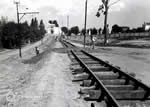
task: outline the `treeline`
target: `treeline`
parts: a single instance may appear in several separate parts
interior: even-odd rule
[[[149,30],[145,30],[144,27],[140,27],[134,28],[131,29],[130,27],[126,26],[120,26],[116,24],[114,25],[113,25],[111,30],[110,32],[109,28],[107,29],[109,33],[113,34],[120,33],[134,33],[149,32],[150,30],[149,28]],[[64,26],[64,27],[61,28],[61,29],[66,36],[70,36],[71,34],[80,35],[85,35],[85,29],[79,30],[79,27],[77,26],[71,27],[69,30],[68,28]],[[105,34],[105,29],[100,28],[98,29],[94,28],[90,28],[86,31],[88,36],[88,34],[91,35]]]
[[[32,43],[37,41],[43,38],[45,33],[46,33],[45,26],[42,19],[41,21],[40,19],[40,23],[39,24],[37,18],[33,18],[31,21],[30,25],[26,22],[18,24],[12,21],[6,22],[4,24],[4,20],[1,20],[0,27],[0,35],[1,43],[4,49],[5,48],[17,48],[22,45],[24,45],[28,43]]]
[[[131,28],[133,29],[129,28],[131,27],[125,26],[120,26],[116,24],[112,26],[111,34],[112,32],[112,34],[119,33],[136,33],[147,32],[150,30],[146,31],[144,28],[144,27]]]
[[[79,27],[77,26],[71,27],[69,30],[68,28],[64,26],[65,27],[61,27],[61,29],[65,35],[70,36],[72,34],[79,35],[77,34],[81,35],[85,35],[85,29],[79,30]],[[100,27],[99,29],[93,28],[89,28],[91,29],[87,29],[87,34],[95,35],[100,34],[102,33],[102,29]]]

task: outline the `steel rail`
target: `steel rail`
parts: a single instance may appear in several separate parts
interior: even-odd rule
[[[105,97],[108,99],[105,99],[108,105],[110,105],[112,107],[120,107],[120,106],[116,100],[111,94],[108,90],[104,85],[93,72],[94,71],[91,71],[89,67],[77,56],[73,50],[71,50],[71,52],[76,59],[78,62],[79,60],[80,65],[85,69],[85,73],[86,71],[89,75],[90,73],[91,78],[92,77],[99,87],[101,89],[102,93],[99,99],[100,100],[104,99]]]
[[[122,71],[116,67],[115,67],[104,61],[88,53],[83,50],[81,50],[81,51],[90,57],[98,61],[111,69],[115,72],[119,72],[117,73],[121,76],[127,77],[127,80],[132,81],[135,83],[136,83],[135,86],[136,88],[140,87],[144,89],[145,90],[146,90],[145,96],[144,96],[143,100],[146,100],[150,95],[150,88],[145,84],[138,80],[126,73]]]
[[[62,41],[66,43],[67,43],[73,47],[77,47],[75,45],[65,40]]]
[[[61,42],[63,46],[68,47],[69,47],[64,40],[60,40],[60,42]]]
[[[94,56],[83,50],[81,50],[79,51],[86,55],[90,57],[88,58],[91,58],[96,61],[100,62],[100,64],[105,65],[103,66],[107,67],[115,73],[118,73],[118,78],[124,77],[127,84],[128,83],[131,81],[133,82],[133,85],[135,90],[139,88],[139,87],[143,89],[145,91],[143,98],[136,99],[138,100],[142,100],[140,101],[144,100],[142,101],[149,100],[150,98],[150,88],[145,84],[128,74],[129,73],[124,72],[118,68],[112,65],[107,62],[100,59],[95,56]],[[102,101],[102,99],[107,102],[105,103],[112,107],[120,107],[120,106],[117,101],[120,100],[130,100],[128,99],[115,99],[109,91],[104,85],[93,72],[81,59],[81,58],[78,57],[72,49],[71,52],[72,54],[79,63],[81,66],[82,67],[84,68],[84,72],[88,73],[93,82],[96,83],[96,86],[101,89],[102,92],[100,97],[99,100],[101,99]],[[72,46],[72,43],[71,43],[67,41],[66,44],[67,42],[67,44]],[[136,100],[135,98],[134,100]]]

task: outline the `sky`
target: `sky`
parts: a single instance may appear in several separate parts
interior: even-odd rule
[[[81,30],[84,26],[84,16],[85,0],[15,0],[20,2],[19,9],[20,12],[28,12],[32,11],[36,12],[40,12],[39,14],[35,15],[28,15],[24,16],[21,22],[28,21],[29,21],[29,24],[32,18],[37,17],[39,20],[42,19],[44,20],[46,26],[48,26],[48,21],[51,20],[57,20],[60,26],[67,26],[67,16],[69,16],[69,27],[75,26],[79,26]],[[115,24],[117,24],[121,26],[128,26],[132,28],[141,26],[145,22],[150,22],[150,0],[120,0],[119,2],[109,7],[108,20],[109,27],[110,27]],[[101,0],[88,0],[87,27],[88,28],[92,28],[94,27],[99,28],[103,28],[104,18],[103,14],[98,18],[95,16],[98,8],[102,3]],[[0,3],[0,16],[7,16],[8,20],[15,21],[16,21],[16,7],[13,0],[2,0]],[[118,0],[110,0],[109,3],[110,4]],[[142,2],[145,1],[147,2]]]

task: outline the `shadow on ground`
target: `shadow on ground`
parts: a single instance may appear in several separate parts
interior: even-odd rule
[[[29,59],[28,59],[21,61],[25,64],[36,64],[37,63],[44,57],[49,53],[52,52],[52,48],[55,44],[55,42],[53,39],[49,44],[45,45],[46,47],[43,52],[39,53],[39,54],[34,56]]]
[[[32,57],[32,58],[22,61],[24,64],[35,64],[41,60],[44,56],[46,53],[46,51],[43,52],[37,55]]]

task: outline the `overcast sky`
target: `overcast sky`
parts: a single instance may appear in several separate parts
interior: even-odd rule
[[[84,10],[85,0],[20,0],[20,6],[19,8],[20,12],[31,11],[37,11],[41,13],[37,15],[27,15],[23,18],[22,22],[25,20],[31,21],[29,20],[33,17],[38,17],[38,19],[43,19],[46,25],[48,25],[48,20],[54,19],[58,20],[60,26],[66,26],[67,24],[67,15],[69,15],[70,23],[69,22],[70,27],[76,25],[83,29],[84,23]],[[121,1],[111,7],[109,11],[108,20],[110,27],[114,24],[117,24],[123,26],[135,27],[140,26],[146,21],[146,22],[150,22],[150,0],[121,0]],[[102,14],[102,16],[98,18],[95,16],[98,8],[101,3],[101,0],[88,0],[88,17],[87,24],[88,28],[91,27],[97,27],[95,28],[103,27],[104,18]],[[13,0],[1,0],[0,5],[0,16],[7,16],[9,20],[13,20],[16,21],[16,8]],[[110,0],[110,4],[112,3],[118,0]],[[27,11],[26,8],[30,8]]]

